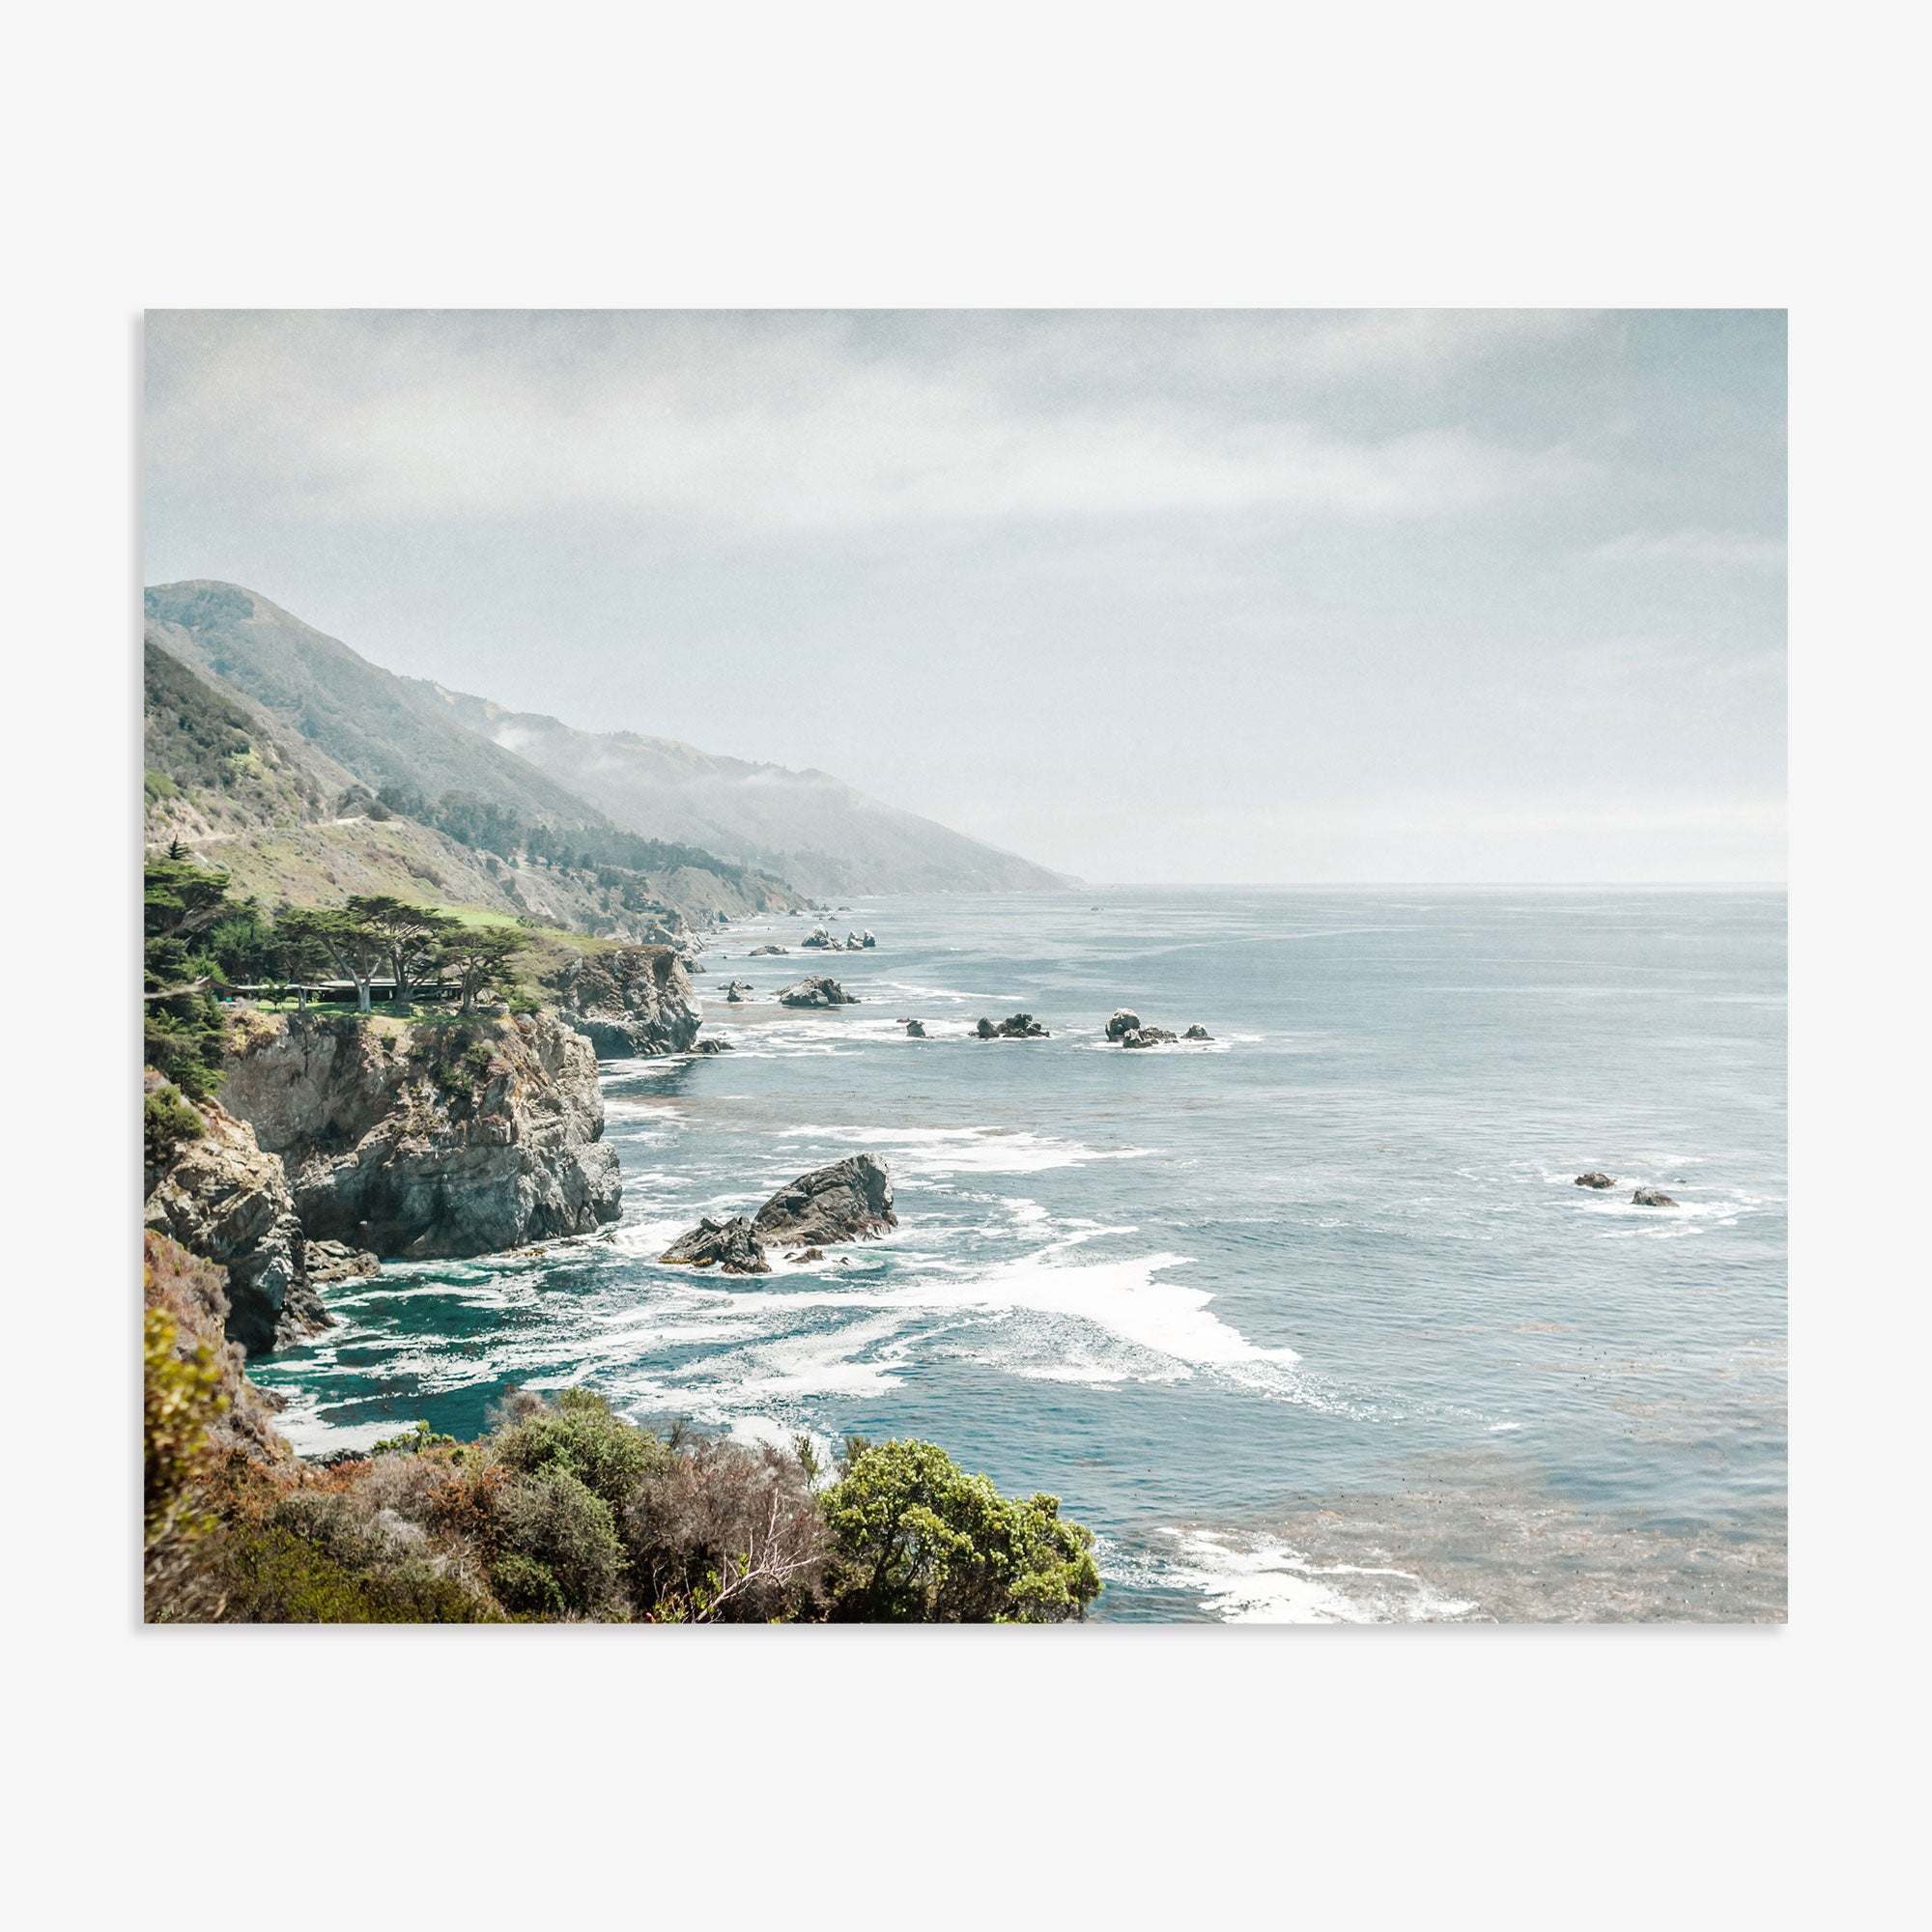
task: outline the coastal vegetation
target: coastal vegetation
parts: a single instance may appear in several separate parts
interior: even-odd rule
[[[603,1147],[594,1058],[691,1050],[700,1018],[687,965],[696,927],[802,902],[772,870],[762,824],[731,858],[657,831],[660,800],[639,819],[619,797],[610,817],[570,788],[573,759],[549,772],[506,750],[476,701],[389,676],[246,592],[201,583],[151,594],[146,656],[143,1130],[146,1181],[144,1551],[148,1617],[161,1621],[1062,1621],[1082,1616],[1101,1586],[1090,1537],[1047,1495],[1009,1497],[929,1443],[849,1440],[838,1455],[635,1426],[591,1390],[509,1394],[474,1442],[408,1428],[362,1454],[305,1463],[275,1431],[272,1402],[245,1378],[246,1354],[304,1341],[328,1325],[318,1285],[372,1272],[384,1254],[477,1254],[594,1228],[616,1214],[616,1156]],[[881,833],[876,807],[817,775],[714,763],[725,793],[800,796],[878,846],[878,864],[934,866],[934,885],[1029,867],[910,818]],[[768,1202],[747,1238],[803,1260],[892,1226],[891,1190],[879,1164],[859,1158],[803,1179]],[[622,740],[633,780],[663,748]],[[829,979],[790,1004],[845,1003]]]
[[[830,1470],[803,1437],[788,1449],[636,1427],[588,1389],[510,1394],[480,1439],[465,1443],[421,1425],[326,1467],[299,1463],[249,1412],[261,1400],[242,1377],[239,1353],[221,1341],[219,1276],[159,1236],[149,1236],[144,1465],[146,1610],[154,1621],[400,1622],[591,1621],[667,1623],[878,1621],[1053,1623],[1080,1619],[1101,1588],[1090,1532],[1061,1517],[1055,1496],[1008,1497],[928,1442],[849,1439]]]

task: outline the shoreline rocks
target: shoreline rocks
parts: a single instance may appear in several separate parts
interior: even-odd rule
[[[222,1317],[228,1337],[252,1355],[299,1342],[333,1325],[316,1292],[309,1270],[309,1244],[283,1161],[262,1145],[250,1124],[215,1101],[197,1107],[203,1129],[199,1138],[180,1143],[164,1166],[145,1173],[143,1226],[223,1271],[227,1292]]]
[[[847,993],[836,980],[828,976],[813,976],[802,980],[779,994],[779,1002],[787,1008],[800,1009],[823,1009],[860,1003],[856,997]]]
[[[1610,1189],[1616,1185],[1615,1179],[1601,1171],[1590,1171],[1576,1177],[1574,1185],[1601,1191]]]
[[[669,947],[626,948],[614,952],[573,959],[543,982],[557,1002],[561,1018],[590,1040],[597,1058],[653,1057],[689,1050],[702,1018],[690,975],[704,970],[700,961],[683,959]]]
[[[1050,1037],[1048,1030],[1037,1022],[1030,1013],[1018,1012],[997,1023],[981,1017],[977,1023],[974,1036],[981,1039],[1004,1038],[1027,1038]]]
[[[238,1028],[219,1097],[282,1165],[304,1236],[397,1258],[463,1257],[515,1248],[535,1240],[583,1234],[617,1218],[621,1179],[614,1151],[602,1142],[604,1115],[592,1044],[581,1030],[544,1014],[399,1028],[345,1016],[254,1016]]]
[[[1136,1011],[1122,1008],[1115,1010],[1105,1023],[1105,1038],[1127,1048],[1145,1048],[1166,1043],[1176,1043],[1179,1037],[1170,1030],[1145,1024]],[[1213,1037],[1205,1027],[1195,1023],[1187,1029],[1184,1037],[1188,1041],[1207,1041]]]
[[[700,1267],[716,1265],[727,1273],[768,1273],[772,1271],[749,1218],[737,1215],[722,1222],[705,1216],[660,1256],[661,1263]]]
[[[1680,1205],[1675,1198],[1661,1190],[1651,1187],[1638,1187],[1633,1192],[1632,1204],[1653,1208],[1674,1208]]]
[[[824,1245],[878,1237],[897,1225],[890,1178],[884,1163],[869,1154],[859,1154],[804,1175],[777,1191],[753,1217],[735,1216],[722,1222],[707,1217],[672,1243],[659,1258],[664,1264],[703,1267],[717,1265],[724,1273],[770,1273],[766,1245],[801,1251],[800,1260],[823,1259]]]

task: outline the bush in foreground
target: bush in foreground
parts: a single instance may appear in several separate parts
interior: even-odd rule
[[[149,1564],[148,1615],[156,1620],[298,1622],[560,1620],[695,1622],[767,1621],[1061,1621],[1081,1616],[1100,1587],[1088,1532],[1060,1519],[1054,1497],[1007,1498],[928,1443],[851,1444],[837,1484],[821,1492],[811,1452],[711,1439],[669,1440],[621,1420],[592,1392],[569,1390],[553,1402],[519,1393],[479,1441],[460,1443],[423,1428],[388,1439],[367,1458],[316,1469],[215,1426],[225,1400],[215,1359],[180,1342],[163,1315],[150,1320],[148,1424],[151,1558],[159,1520],[171,1559]]]

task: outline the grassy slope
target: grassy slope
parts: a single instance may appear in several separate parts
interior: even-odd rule
[[[178,838],[203,860],[232,872],[236,894],[276,903],[336,904],[354,895],[383,893],[506,920],[522,917],[594,933],[635,931],[639,921],[588,873],[504,864],[410,819],[341,815],[342,795],[357,780],[333,759],[244,697],[213,685],[162,648],[160,629],[151,633],[146,651],[146,843],[159,848]],[[702,922],[719,910],[735,917],[757,909],[759,898],[716,874],[683,867],[646,883],[667,903]]]

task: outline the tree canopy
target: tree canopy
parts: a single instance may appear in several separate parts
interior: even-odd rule
[[[986,1476],[967,1474],[941,1448],[922,1440],[851,1445],[842,1480],[824,1494],[822,1506],[838,1556],[833,1613],[838,1620],[1054,1622],[1079,1618],[1101,1587],[1090,1531],[1060,1517],[1058,1497],[1037,1493],[1026,1498],[1004,1498]]]

